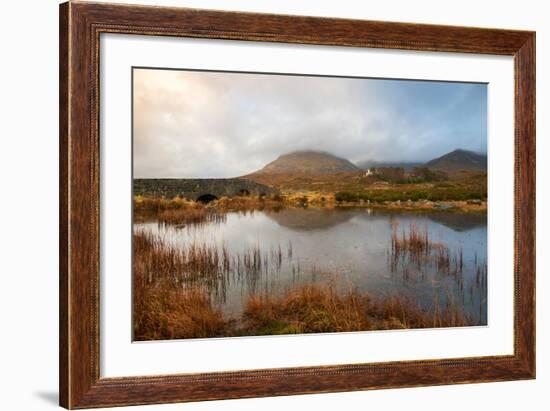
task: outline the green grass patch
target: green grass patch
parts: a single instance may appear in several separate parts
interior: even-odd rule
[[[438,187],[428,190],[373,190],[362,192],[339,192],[334,195],[337,202],[352,202],[369,201],[377,203],[400,201],[415,201],[424,200],[436,202],[439,201],[463,201],[475,199],[485,200],[487,196],[486,190],[480,189],[466,189],[458,187]]]

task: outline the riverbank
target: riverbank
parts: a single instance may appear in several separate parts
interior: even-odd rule
[[[357,201],[337,201],[335,195],[312,192],[293,192],[274,196],[254,197],[223,197],[206,204],[180,198],[167,199],[160,197],[152,197],[134,196],[134,210],[138,213],[147,213],[156,214],[170,210],[207,210],[223,212],[254,210],[274,210],[286,208],[302,208],[306,207],[319,208],[347,208],[354,207],[378,209],[417,211],[434,211],[487,213],[487,201],[478,199],[462,200],[432,201],[424,199],[413,201],[409,199],[404,201],[400,200],[390,201],[374,201],[361,199]]]

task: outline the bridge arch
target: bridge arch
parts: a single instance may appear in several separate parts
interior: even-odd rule
[[[218,197],[215,195],[208,193],[204,194],[203,194],[197,197],[196,201],[199,202],[206,204],[212,202],[210,201],[218,200]]]

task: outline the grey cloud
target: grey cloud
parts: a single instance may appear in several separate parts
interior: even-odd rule
[[[478,149],[487,146],[484,125],[478,118],[486,103],[483,93],[470,94],[470,88],[445,86],[445,92],[438,93],[437,85],[432,83],[418,84],[403,93],[405,82],[356,79],[164,70],[136,69],[134,75],[134,177],[226,177],[243,175],[255,171],[282,154],[296,150],[311,149],[328,151],[354,161],[373,159],[381,161],[425,160],[456,148]],[[426,86],[434,95],[429,98],[420,95]],[[459,135],[460,127],[466,137]]]

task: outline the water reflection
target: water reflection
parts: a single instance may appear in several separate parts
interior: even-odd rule
[[[253,293],[280,294],[300,284],[316,282],[330,282],[343,290],[352,289],[374,295],[399,294],[414,298],[422,307],[429,308],[435,305],[457,305],[463,307],[465,313],[478,319],[478,323],[486,325],[487,281],[487,241],[486,216],[465,213],[431,212],[416,213],[375,211],[363,208],[351,209],[306,209],[226,213],[223,219],[215,219],[199,224],[173,225],[147,219],[136,220],[135,230],[155,235],[174,248],[183,249],[199,245],[213,251],[223,274],[213,282],[208,282],[208,290],[227,315],[239,315],[248,296]]]
[[[347,222],[356,215],[354,212],[344,209],[326,209],[304,208],[292,208],[290,209],[284,209],[277,211],[266,211],[265,214],[281,226],[296,231],[301,231],[324,230]]]

